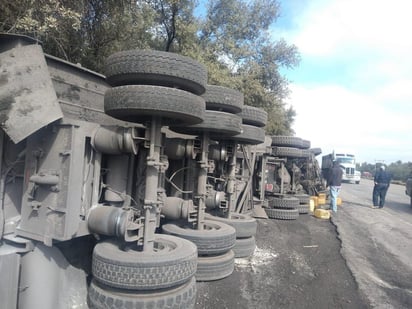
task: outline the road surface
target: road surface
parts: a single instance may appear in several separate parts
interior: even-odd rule
[[[266,309],[279,308],[303,309],[356,308],[412,308],[412,211],[402,185],[392,185],[389,189],[386,206],[383,210],[371,209],[372,180],[362,180],[360,184],[343,184],[341,195],[344,203],[339,207],[337,215],[330,220],[318,219],[311,215],[302,215],[296,220],[290,221],[267,219],[258,219],[257,247],[254,255],[247,259],[236,259],[235,269],[232,275],[224,279],[211,282],[198,282],[196,309],[213,308],[243,309],[258,308]]]
[[[344,204],[339,209],[337,215],[332,218],[332,222],[337,226],[338,235],[342,242],[342,254],[358,285],[362,294],[368,301],[373,308],[412,308],[412,211],[409,198],[405,193],[405,186],[392,184],[388,191],[384,209],[370,209],[373,186],[373,181],[363,179],[359,185],[351,184],[343,184],[341,195]]]

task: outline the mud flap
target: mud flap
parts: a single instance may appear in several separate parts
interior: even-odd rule
[[[27,45],[10,49],[0,54],[0,126],[11,139],[14,143],[18,143],[36,131],[54,121],[63,117],[63,115],[49,73],[44,55],[40,45]]]

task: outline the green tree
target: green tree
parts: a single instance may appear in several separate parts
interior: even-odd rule
[[[299,63],[299,57],[296,47],[288,44],[283,40],[273,41],[269,33],[270,27],[278,19],[279,5],[277,0],[211,0],[206,3],[207,12],[202,18],[195,17],[194,10],[198,1],[182,0],[81,0],[77,1],[59,0],[22,0],[17,2],[5,1],[0,3],[0,31],[23,33],[40,39],[46,52],[103,73],[104,59],[113,52],[135,48],[164,50],[183,54],[198,60],[207,66],[209,75],[209,83],[237,89],[244,94],[246,104],[263,108],[268,112],[269,120],[266,130],[268,134],[293,134],[292,127],[295,115],[293,108],[286,108],[284,100],[288,94],[288,82],[279,72],[280,66],[293,67]]]
[[[81,11],[82,3],[77,1],[41,0],[23,0],[19,1],[3,1],[0,5],[0,32],[17,33],[28,35],[42,41],[44,46],[46,46],[46,50],[52,54],[67,60],[73,60],[70,54],[77,53],[80,47],[76,42],[78,42],[77,34],[81,26]]]
[[[245,104],[263,108],[268,112],[268,123],[266,130],[268,134],[293,134],[292,126],[295,115],[293,108],[286,108],[284,102],[288,94],[288,81],[279,72],[280,66],[293,67],[299,63],[299,57],[296,46],[288,45],[283,39],[273,42],[269,33],[269,27],[278,19],[279,5],[276,0],[261,0],[249,1],[227,0],[210,0],[208,4],[207,14],[201,26],[200,43],[202,47],[204,62],[208,65],[209,73],[209,83],[233,87],[243,92],[245,97]]]

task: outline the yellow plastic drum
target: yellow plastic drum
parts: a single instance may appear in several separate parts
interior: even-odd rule
[[[328,210],[326,210],[318,208],[319,209],[315,209],[314,214],[315,217],[322,219],[329,219],[330,217],[330,211]]]
[[[326,198],[324,194],[321,198],[321,196],[318,197],[318,205],[325,205],[326,203]]]
[[[315,203],[313,199],[311,198],[309,202],[309,204],[310,212],[314,212],[315,208]]]
[[[326,194],[324,193],[318,193],[318,197],[321,199],[324,198],[322,199],[326,199]]]
[[[310,201],[313,201],[314,207],[315,209],[318,205],[318,197],[316,196],[310,196]]]

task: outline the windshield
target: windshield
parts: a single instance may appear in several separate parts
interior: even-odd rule
[[[355,164],[355,160],[352,158],[337,158],[337,160],[339,163],[354,164]]]

